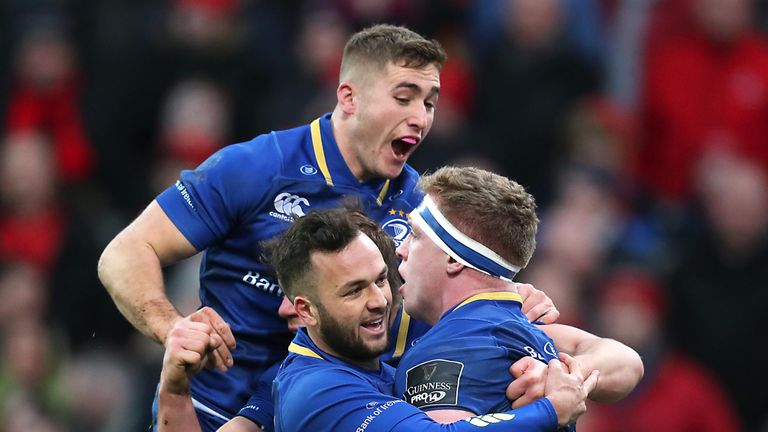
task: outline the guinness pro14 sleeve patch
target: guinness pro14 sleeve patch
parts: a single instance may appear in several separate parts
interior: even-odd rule
[[[454,405],[458,403],[458,388],[464,364],[460,362],[445,360],[433,360],[414,366],[406,371],[406,388],[403,397],[406,402],[419,408],[440,405]]]

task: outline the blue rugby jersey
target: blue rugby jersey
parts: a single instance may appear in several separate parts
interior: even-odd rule
[[[387,351],[379,357],[382,361],[396,368],[404,353],[420,339],[432,327],[422,321],[416,320],[406,313],[402,304],[402,302],[392,326],[389,331],[389,345]]]
[[[203,406],[228,419],[236,414],[256,388],[260,376],[268,367],[284,358],[292,335],[277,312],[282,296],[273,270],[262,261],[260,242],[270,239],[286,230],[295,218],[315,209],[334,207],[346,195],[360,199],[368,216],[379,222],[398,243],[411,231],[405,217],[423,197],[416,187],[418,174],[408,165],[397,179],[358,182],[342,158],[332,132],[329,113],[310,124],[289,130],[260,135],[251,141],[224,147],[193,171],[183,171],[179,181],[158,196],[157,201],[176,226],[197,250],[204,251],[200,272],[200,298],[202,305],[212,307],[229,323],[237,341],[237,348],[233,353],[235,366],[225,373],[206,369],[192,379],[192,395],[198,407]]]
[[[273,397],[276,409],[275,432],[323,431],[376,432],[382,431],[409,432],[416,431],[435,432],[439,431],[472,432],[517,431],[553,431],[557,426],[557,417],[550,402],[545,398],[521,409],[475,417],[446,425],[435,423],[424,412],[392,395],[393,368],[380,362],[380,370],[374,371],[351,365],[320,350],[309,337],[305,329],[300,329],[289,349],[290,352],[279,371],[273,387]]]
[[[387,351],[380,357],[381,361],[391,366],[396,367],[403,353],[428,331],[430,326],[420,321],[412,319],[403,309],[402,304],[399,309],[393,325],[390,329],[390,343]],[[240,410],[237,415],[245,417],[258,424],[262,425],[264,430],[268,432],[273,432],[274,405],[271,392],[273,383],[279,364],[277,364],[265,372],[261,377],[256,391],[252,394],[245,407]]]
[[[510,381],[509,368],[512,363],[528,355],[546,363],[557,357],[557,350],[552,340],[542,331],[530,323],[520,308],[522,300],[516,292],[493,292],[475,295],[443,314],[438,323],[404,354],[397,369],[395,384],[395,395],[424,410],[447,409],[460,409],[479,414],[508,410],[512,405],[505,395],[505,390]]]

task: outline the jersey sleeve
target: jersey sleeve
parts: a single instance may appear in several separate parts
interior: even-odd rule
[[[555,431],[558,426],[557,421],[557,415],[550,401],[545,397],[536,402],[515,410],[489,414],[472,417],[449,424],[440,424],[435,422],[425,414],[407,419],[397,425],[391,432],[407,432],[414,431],[437,432],[498,432],[502,431],[511,432],[536,432]]]
[[[244,417],[260,425],[264,431],[270,432],[274,432],[274,405],[272,397],[272,389],[273,381],[282,362],[278,362],[263,373],[258,383],[255,391],[246,404],[236,415]]]
[[[282,168],[282,156],[278,147],[269,135],[262,135],[249,142],[227,146],[214,154],[194,170],[186,170],[182,172],[179,180],[155,198],[160,206],[176,226],[197,250],[202,250],[225,236],[233,226],[247,214],[262,205],[265,197]]]
[[[413,431],[439,432],[443,431],[466,432],[522,431],[531,432],[556,430],[558,417],[547,398],[517,410],[477,417],[445,425],[437,423],[420,410],[402,400],[383,393],[356,375],[342,370],[332,371],[325,369],[322,373],[307,372],[295,382],[290,394],[280,396],[279,404],[282,408],[278,429],[285,431],[335,431],[339,430],[375,432],[392,431],[400,432]]]

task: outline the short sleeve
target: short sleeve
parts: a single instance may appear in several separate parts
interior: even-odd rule
[[[227,235],[230,230],[249,213],[253,211],[263,204],[266,194],[271,190],[274,180],[279,174],[282,168],[282,157],[279,149],[269,135],[262,135],[249,142],[228,146],[215,153],[196,169],[182,171],[180,179],[157,197],[157,202],[176,226],[197,250],[202,250]]]
[[[256,389],[244,407],[236,415],[244,417],[262,426],[263,430],[270,432],[274,431],[274,405],[272,397],[272,387],[274,379],[280,366],[280,361],[263,373],[257,385]]]

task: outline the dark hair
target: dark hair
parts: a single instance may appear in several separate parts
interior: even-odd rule
[[[307,294],[311,295],[309,289],[315,284],[308,276],[310,268],[310,254],[315,251],[326,252],[338,252],[348,246],[360,233],[359,224],[349,211],[342,209],[330,209],[311,212],[300,218],[281,236],[275,240],[267,243],[265,247],[269,255],[269,260],[276,272],[281,287],[291,301],[299,294]]]
[[[359,230],[368,236],[375,244],[381,253],[388,270],[387,277],[394,298],[399,296],[398,289],[404,283],[398,271],[399,263],[393,238],[382,229],[379,224],[364,214],[361,204],[356,198],[348,197],[342,202],[342,206],[350,213],[352,218],[357,222]]]
[[[345,45],[341,66],[341,75],[344,76],[347,70],[354,64],[375,65],[380,68],[391,62],[397,65],[409,68],[421,68],[433,63],[440,70],[445,62],[447,56],[440,43],[435,40],[428,40],[417,33],[404,27],[383,24],[379,24],[364,29],[354,34]]]

